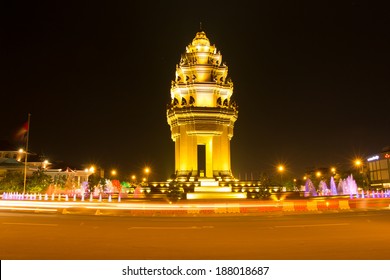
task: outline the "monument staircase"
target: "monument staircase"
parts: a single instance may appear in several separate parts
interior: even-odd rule
[[[232,192],[232,186],[220,186],[220,182],[214,178],[199,178],[198,181],[200,185],[194,188],[194,192],[190,193],[187,193],[187,199],[247,199],[247,193],[243,192]]]

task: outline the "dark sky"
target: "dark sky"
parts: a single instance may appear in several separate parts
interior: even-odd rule
[[[157,1],[150,3],[146,1],[46,1],[14,1],[2,6],[0,54],[1,80],[0,139],[10,139],[14,130],[21,126],[31,112],[30,147],[32,151],[45,154],[50,160],[61,160],[75,167],[93,162],[108,169],[117,168],[122,175],[140,172],[145,165],[151,166],[153,180],[164,180],[174,172],[174,148],[166,118],[166,106],[170,101],[170,85],[175,76],[175,66],[198,30],[200,21],[209,39],[221,52],[234,84],[233,96],[240,108],[231,144],[232,170],[236,177],[264,171],[273,171],[278,163],[284,163],[291,176],[301,177],[306,168],[350,163],[355,157],[372,155],[390,144],[390,58],[390,9],[373,1],[258,1],[240,1],[236,3],[213,1]]]

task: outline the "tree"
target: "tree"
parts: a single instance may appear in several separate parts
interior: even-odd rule
[[[67,181],[67,179],[66,175],[56,175],[55,177],[54,175],[53,183],[55,186],[60,188],[63,189]]]
[[[122,187],[119,180],[114,179],[114,180],[111,181],[113,186],[114,186],[115,189],[120,195]]]
[[[90,193],[93,193],[95,187],[98,186],[101,180],[100,176],[99,176],[95,173],[94,173],[88,177],[88,188]]]
[[[49,185],[53,183],[53,179],[48,175],[44,173],[43,169],[39,168],[37,171],[33,172],[32,176],[28,178],[26,189],[27,189],[27,192],[41,192],[46,191],[49,186]]]
[[[23,192],[24,181],[24,177],[23,172],[7,171],[4,178],[0,181],[0,187],[3,191],[12,192]]]

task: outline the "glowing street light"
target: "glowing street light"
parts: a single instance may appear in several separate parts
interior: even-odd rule
[[[111,172],[112,177],[113,176],[116,176],[117,174],[117,172],[114,168]]]
[[[331,171],[334,175],[336,171],[336,168],[335,167],[331,167]]]
[[[46,169],[49,163],[49,161],[48,160],[44,160],[42,164],[43,169]]]
[[[283,173],[285,169],[283,165],[278,165],[277,169],[280,174],[280,183],[282,187],[283,185],[283,181],[282,179]]]
[[[354,162],[354,163],[356,167],[360,167],[362,165],[362,161],[360,159],[356,159]]]
[[[364,171],[364,165],[362,160],[358,158],[356,160],[355,158],[354,164],[356,167],[359,173],[363,175],[361,175],[362,177],[362,184],[363,188],[365,187],[366,183],[366,175]]]
[[[148,181],[148,177],[150,172],[150,168],[149,167],[145,167],[144,172],[146,175],[146,181]]]

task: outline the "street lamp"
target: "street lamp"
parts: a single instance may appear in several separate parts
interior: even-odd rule
[[[283,183],[282,176],[285,169],[283,165],[279,165],[277,168],[279,173],[280,173],[280,183],[282,187],[283,185]]]
[[[361,167],[363,167],[362,162],[360,159],[356,159],[354,163],[357,168],[358,168],[359,172],[361,172],[360,166]]]
[[[146,181],[148,181],[148,177],[150,172],[150,168],[148,167],[147,166],[144,170],[144,172],[146,175]]]
[[[355,165],[357,169],[359,174],[363,174],[361,175],[362,183],[362,187],[364,188],[365,186],[366,176],[363,170],[364,166],[363,167],[363,163],[361,159],[357,159],[354,161],[354,165]]]

